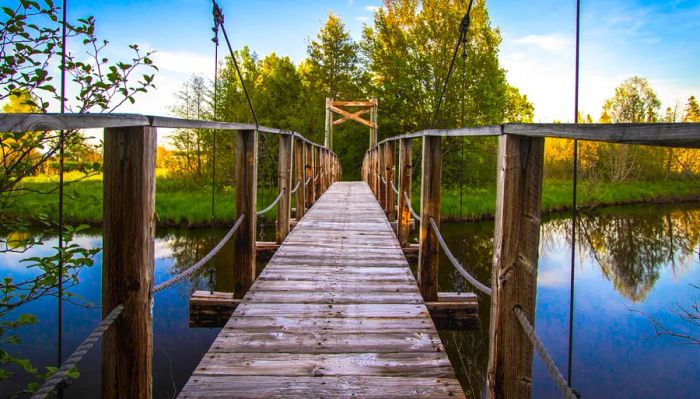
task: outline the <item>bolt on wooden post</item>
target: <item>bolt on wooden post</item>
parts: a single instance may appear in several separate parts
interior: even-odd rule
[[[244,214],[245,218],[234,235],[234,298],[241,299],[249,289],[256,277],[256,219],[257,175],[258,147],[258,132],[254,130],[238,130],[236,134],[236,220]]]
[[[498,159],[497,196],[495,222],[491,309],[489,340],[489,359],[487,377],[487,398],[531,398],[533,348],[514,314],[514,307],[521,307],[534,327],[537,269],[540,226],[544,144],[544,139],[502,134],[499,138]]]
[[[385,189],[387,216],[388,220],[392,221],[396,220],[396,203],[395,194],[393,188],[395,161],[395,141],[390,141],[385,144],[385,153],[386,167],[385,174],[387,183]]]
[[[419,288],[426,302],[438,302],[438,269],[439,247],[437,237],[430,224],[430,218],[434,219],[437,226],[440,227],[440,195],[441,173],[441,137],[431,136],[423,136],[422,161],[421,196],[421,217],[419,237],[419,258],[417,270]]]
[[[295,139],[294,150],[294,156],[296,181],[298,182],[299,186],[296,192],[296,210],[295,217],[298,222],[301,219],[305,213],[305,195],[306,191],[305,182],[305,160],[304,141],[301,139]]]
[[[398,202],[399,206],[398,213],[398,217],[397,238],[401,246],[405,247],[409,245],[410,225],[411,217],[410,208],[412,167],[412,152],[411,139],[400,139],[399,144],[399,187]],[[405,193],[409,196],[409,201],[406,201]]]
[[[278,179],[278,188],[282,194],[277,209],[276,239],[277,243],[282,243],[289,233],[291,213],[292,168],[293,163],[292,159],[293,135],[280,135],[279,140]]]
[[[106,317],[119,304],[124,304],[124,311],[111,328],[106,331],[102,343],[101,397],[110,399],[121,398],[152,398],[152,316],[151,311],[154,261],[155,203],[155,164],[157,141],[156,129],[151,127],[105,128],[104,134],[103,236],[102,297],[102,317]]]

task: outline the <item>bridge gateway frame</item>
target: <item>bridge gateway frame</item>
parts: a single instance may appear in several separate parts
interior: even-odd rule
[[[331,98],[326,98],[326,105],[324,146],[332,150],[333,144],[333,126],[339,125],[349,120],[353,120],[370,128],[369,149],[377,144],[378,116],[378,101],[376,97],[372,97],[369,101],[342,101]],[[360,116],[369,112],[369,120],[364,119]],[[353,111],[347,111],[341,107],[349,107],[356,109]],[[342,118],[335,120],[334,114],[342,115]]]

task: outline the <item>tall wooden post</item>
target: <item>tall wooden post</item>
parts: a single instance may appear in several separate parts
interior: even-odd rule
[[[241,130],[236,132],[236,219],[245,213],[245,218],[238,229],[234,236],[234,298],[241,299],[253,283],[256,276],[256,214],[257,178],[258,144],[258,132],[254,130]]]
[[[277,215],[276,238],[277,243],[282,243],[289,233],[291,212],[292,168],[292,159],[293,135],[279,135],[278,183],[278,187],[282,195],[277,208]]]
[[[385,188],[386,184],[386,179],[385,175],[386,167],[385,153],[384,149],[385,145],[381,144],[377,146],[378,160],[378,166],[377,166],[379,178],[378,196],[378,200],[382,208],[386,213],[386,192]]]
[[[315,146],[314,145],[313,149],[315,161],[314,166],[314,174],[316,177],[314,184],[314,203],[320,197],[324,190],[323,183],[323,157],[324,159],[322,148]]]
[[[329,147],[327,148],[332,148],[332,140],[333,118],[333,114],[330,109],[332,100],[332,98],[326,98],[326,110],[325,127],[324,146]]]
[[[487,398],[531,398],[533,348],[512,310],[520,306],[534,327],[538,253],[540,226],[544,144],[544,138],[505,135],[499,137],[496,211],[495,215],[494,258],[492,273],[492,288],[487,385]]]
[[[309,183],[306,187],[307,190],[306,195],[306,203],[307,209],[310,209],[315,201],[315,193],[314,170],[314,165],[315,161],[313,151],[314,145],[310,143],[305,143],[305,150],[306,174],[307,178],[310,178]]]
[[[419,258],[417,270],[419,288],[426,302],[434,302],[438,300],[438,265],[439,245],[437,238],[430,225],[430,218],[434,219],[436,224],[440,227],[440,195],[441,173],[441,137],[429,136],[423,136],[422,161],[421,200],[421,218],[419,238]]]
[[[370,101],[372,104],[370,110],[370,122],[374,125],[370,129],[370,140],[369,147],[372,148],[376,145],[378,141],[377,139],[378,135],[377,134],[378,126],[377,120],[378,102],[376,97],[372,97]]]
[[[124,311],[104,336],[102,346],[102,397],[111,399],[120,398],[152,398],[152,316],[151,311],[154,263],[155,201],[155,164],[157,140],[156,128],[147,127],[129,127],[125,128],[109,128],[104,130],[103,247],[102,288],[102,316],[106,317],[119,304],[124,304]]]
[[[393,187],[395,164],[395,141],[389,141],[385,143],[385,157],[386,169],[385,174],[387,183],[385,192],[387,208],[387,217],[390,222],[396,220],[396,201]]]
[[[409,208],[411,206],[410,202],[405,199],[404,193],[408,193],[409,201],[411,197],[412,157],[412,152],[411,139],[400,139],[399,158],[399,184],[398,205],[399,203],[398,218],[397,237],[399,242],[402,247],[408,246],[409,242],[411,214]]]
[[[295,140],[294,151],[294,156],[296,181],[299,182],[299,186],[296,192],[296,213],[295,217],[298,222],[301,219],[305,213],[305,195],[306,191],[305,182],[306,179],[304,141],[300,138]]]

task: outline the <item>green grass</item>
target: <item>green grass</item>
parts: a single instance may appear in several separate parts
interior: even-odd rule
[[[700,200],[700,182],[692,180],[664,180],[662,181],[632,181],[617,183],[594,183],[587,181],[579,182],[577,200],[579,206],[583,207],[651,202],[675,202],[695,200]],[[469,220],[487,218],[493,216],[495,205],[496,189],[495,184],[487,188],[464,188],[462,198],[462,211],[461,218]],[[572,200],[572,182],[568,180],[546,179],[543,184],[542,201],[542,209],[545,213],[563,210],[571,208]],[[441,191],[441,217],[451,219],[460,219],[460,195],[459,188],[454,188]],[[418,209],[418,192],[412,199],[414,209]]]
[[[180,179],[173,179],[159,173],[156,178],[156,211],[159,225],[172,225],[187,226],[208,225],[211,218],[211,185],[198,185],[193,182]],[[67,222],[73,224],[84,223],[98,226],[102,220],[102,176],[98,175],[77,181],[79,174],[67,173],[66,177],[64,214]],[[23,182],[23,187],[32,191],[24,191],[10,199],[3,212],[8,215],[35,218],[40,214],[46,215],[49,220],[56,220],[58,204],[57,179],[52,176],[38,176],[27,179]],[[229,186],[217,188],[215,200],[215,223],[228,225],[233,219],[235,204],[235,190]],[[276,195],[275,188],[258,190],[258,209],[261,209],[272,201]],[[269,220],[275,217],[276,209],[274,208],[264,216]]]
[[[578,202],[580,206],[607,205],[647,202],[668,202],[694,200],[700,200],[700,183],[693,180],[666,180],[657,182],[639,181],[594,184],[584,181],[579,183]],[[156,208],[159,225],[172,225],[189,226],[208,225],[211,215],[211,186],[198,184],[192,181],[170,178],[158,172],[156,183]],[[66,184],[65,214],[67,222],[73,224],[83,223],[99,225],[102,219],[102,176],[98,175],[78,181],[79,174],[71,172],[66,175]],[[496,188],[494,184],[485,188],[464,187],[462,201],[462,211],[460,217],[460,194],[458,188],[443,189],[441,195],[441,212],[443,218],[472,220],[492,217],[495,205]],[[43,212],[50,220],[56,220],[57,214],[58,196],[56,192],[45,194],[27,191],[11,199],[3,212],[7,215],[35,218]],[[547,179],[543,185],[542,205],[543,213],[567,209],[571,206],[572,181]],[[227,225],[232,221],[235,204],[235,192],[231,186],[217,188],[215,223]],[[33,191],[49,191],[57,187],[56,176],[39,176],[24,180],[23,186]],[[275,187],[258,190],[258,210],[266,207],[277,195]],[[419,210],[419,193],[415,192],[412,199],[414,209]],[[275,207],[265,215],[266,220],[274,220],[277,212]]]

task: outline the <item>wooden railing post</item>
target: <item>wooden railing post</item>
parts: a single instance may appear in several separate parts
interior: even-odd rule
[[[124,310],[120,317],[104,335],[102,345],[102,397],[110,399],[117,398],[152,398],[152,316],[151,312],[154,262],[155,203],[155,164],[157,140],[156,128],[148,127],[105,128],[104,139],[103,231],[104,236],[102,276],[102,316],[106,317],[117,305],[124,304]]]
[[[282,243],[289,233],[291,212],[291,190],[293,189],[292,182],[292,159],[293,135],[282,135],[279,137],[278,182],[278,187],[282,195],[277,208],[277,220],[276,237],[277,243]]]
[[[410,201],[407,202],[404,195],[404,191],[411,199],[412,156],[412,152],[411,139],[400,139],[399,158],[399,184],[398,205],[399,203],[398,218],[397,237],[399,242],[402,247],[408,246],[409,242],[411,214],[409,208],[411,206]]]
[[[385,145],[385,155],[386,165],[385,174],[387,183],[385,191],[387,211],[387,217],[390,222],[396,220],[396,206],[395,195],[393,188],[395,161],[395,141],[388,141]]]
[[[520,307],[534,326],[535,319],[535,304],[541,207],[544,143],[544,138],[504,135],[499,137],[498,158],[497,197],[495,219],[494,250],[494,260],[492,272],[492,288],[487,385],[487,398],[531,398],[533,348],[514,314],[514,307]]]
[[[245,218],[238,229],[234,236],[234,298],[241,300],[255,280],[256,274],[256,219],[257,175],[258,147],[258,132],[254,130],[241,130],[236,132],[236,162],[235,166],[236,182],[236,219],[245,213]]]
[[[305,213],[305,195],[306,191],[305,182],[305,177],[306,173],[305,168],[305,160],[304,141],[301,139],[296,139],[294,147],[295,169],[296,181],[299,182],[299,186],[296,192],[296,210],[295,217],[298,222],[301,219]]]
[[[426,302],[438,302],[438,266],[439,244],[430,224],[430,218],[434,219],[436,224],[440,226],[440,195],[441,173],[441,137],[429,136],[423,136],[422,161],[421,196],[421,218],[419,238],[419,258],[417,270],[419,288]]]
[[[314,170],[314,163],[315,163],[313,151],[314,146],[310,143],[306,143],[305,147],[306,159],[305,157],[306,167],[306,175],[308,179],[310,177],[309,183],[306,187],[307,191],[306,196],[306,203],[307,209],[310,209],[315,201],[315,193]]]
[[[381,143],[378,147],[378,166],[379,184],[378,199],[379,203],[384,211],[386,212],[387,209],[386,204],[386,196],[385,183],[386,179],[385,175],[386,169],[385,145]]]
[[[323,150],[319,147],[313,147],[315,160],[314,169],[314,174],[318,177],[314,185],[314,203],[321,196],[324,190],[323,179],[322,174],[324,170],[323,168],[324,162]]]

